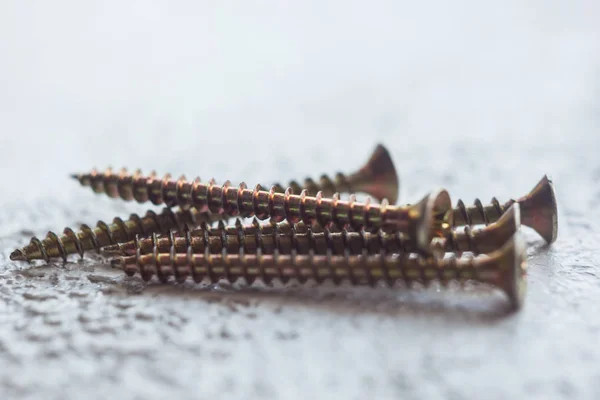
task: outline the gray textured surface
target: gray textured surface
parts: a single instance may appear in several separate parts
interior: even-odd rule
[[[41,3],[4,1],[0,4],[0,171],[3,183],[0,204],[0,384],[1,398],[137,398],[326,398],[333,399],[600,398],[600,160],[600,61],[598,1],[551,2],[515,0],[484,5],[479,2],[367,5],[309,2],[290,8],[274,4],[247,5],[239,1],[220,6],[187,2],[103,2],[92,7],[76,1]],[[503,316],[503,296],[478,290],[359,290],[301,287],[250,290],[231,286],[145,285],[111,270],[104,260],[93,255],[80,262],[32,266],[8,261],[10,250],[27,242],[30,236],[145,209],[92,195],[68,179],[68,173],[113,165],[252,183],[278,181],[355,167],[379,140],[389,147],[402,176],[401,201],[414,201],[434,186],[444,185],[456,199],[507,197],[526,193],[545,172],[554,177],[559,204],[559,240],[548,249],[529,231],[529,293],[522,313]]]

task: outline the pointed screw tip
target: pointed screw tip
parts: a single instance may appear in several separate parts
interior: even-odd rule
[[[11,253],[10,258],[13,261],[26,261],[27,259],[23,251],[19,249],[18,249],[16,250],[15,250]]]

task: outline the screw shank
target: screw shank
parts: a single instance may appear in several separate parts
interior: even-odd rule
[[[235,226],[226,227],[222,224],[215,228],[204,224],[198,229],[186,232],[178,232],[141,238],[129,242],[116,244],[105,248],[105,253],[133,255],[137,253],[146,254],[154,252],[167,253],[172,249],[179,253],[203,254],[207,251],[215,255],[222,252],[236,253],[241,250],[246,254],[254,254],[260,251],[263,254],[272,254],[276,251],[280,254],[289,254],[293,252],[300,254],[325,254],[329,252],[340,255],[347,251],[356,256],[365,252],[371,254],[409,252],[417,250],[416,243],[400,233],[387,233],[381,230],[370,232],[365,230],[355,231],[344,229],[338,231],[327,227],[323,228],[318,225],[309,226],[303,223],[291,224],[284,222],[276,224],[271,222],[259,223],[256,219],[253,223],[245,226],[237,219]]]
[[[508,208],[506,205],[500,205],[498,201],[494,198],[490,204],[483,205],[479,199],[476,199],[473,205],[466,206],[462,200],[459,200],[457,206],[453,209],[454,225],[456,227],[460,226],[487,225],[497,221]]]

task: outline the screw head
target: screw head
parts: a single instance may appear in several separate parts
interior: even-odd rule
[[[523,224],[532,228],[541,235],[548,244],[552,243],[556,240],[558,231],[557,204],[554,186],[552,182],[546,174],[531,191],[529,194],[519,199],[518,202],[521,207]]]
[[[421,217],[418,223],[416,235],[417,241],[417,245],[419,249],[425,249],[429,248],[431,241],[436,237],[443,237],[445,232],[449,231],[452,226],[452,204],[449,193],[443,189],[439,189],[424,197],[419,203],[414,206],[414,210],[418,210],[418,213]]]
[[[497,251],[496,262],[502,273],[501,282],[499,286],[504,290],[510,302],[511,309],[515,311],[521,308],[525,298],[527,287],[526,277],[527,265],[527,261],[525,241],[521,233],[517,232],[501,249]]]

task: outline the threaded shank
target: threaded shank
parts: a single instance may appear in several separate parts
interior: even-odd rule
[[[318,182],[310,178],[305,179],[302,185],[297,182],[298,181],[293,180],[289,182],[288,187],[291,188],[294,193],[299,193],[303,190],[306,189],[309,194],[315,194],[322,191],[323,196],[330,197],[336,193],[352,193],[361,189],[362,188],[353,188],[346,175],[342,173],[337,173],[334,179],[325,174],[321,176]],[[285,192],[285,187],[278,183],[272,185],[280,192]]]
[[[291,223],[302,221],[306,223],[317,222],[323,226],[331,223],[341,228],[349,226],[358,231],[363,228],[372,229],[397,230],[408,233],[415,221],[410,218],[408,207],[391,206],[384,200],[380,205],[356,202],[353,197],[350,201],[341,201],[337,195],[326,199],[321,191],[314,197],[308,196],[306,189],[299,195],[293,195],[291,188],[280,194],[275,186],[268,191],[262,190],[259,184],[253,191],[249,189],[243,183],[236,187],[227,182],[223,185],[216,185],[213,181],[206,184],[197,180],[192,182],[184,179],[172,180],[169,175],[159,180],[154,173],[146,177],[137,172],[131,176],[123,172],[116,174],[108,171],[102,174],[95,172],[91,174],[77,176],[82,185],[90,185],[96,193],[105,193],[111,197],[120,197],[125,200],[150,201],[154,204],[166,204],[170,206],[195,207],[202,212],[208,210],[215,214],[224,214],[229,216],[256,217],[261,220],[269,217],[278,223],[285,220]]]
[[[398,232],[388,233],[379,230],[372,232],[363,230],[356,232],[348,229],[334,230],[327,227],[323,228],[317,225],[310,226],[301,222],[291,225],[287,222],[275,223],[269,222],[261,223],[255,218],[250,225],[243,225],[240,219],[236,219],[235,224],[228,226],[221,220],[216,228],[202,222],[200,228],[144,237],[138,237],[134,240],[105,247],[104,253],[116,255],[133,255],[139,250],[141,254],[148,254],[156,250],[160,253],[170,252],[172,245],[177,253],[187,252],[190,247],[193,254],[203,253],[207,250],[214,255],[222,252],[235,253],[241,250],[247,254],[255,254],[259,251],[263,254],[289,254],[293,252],[297,254],[326,254],[330,252],[335,255],[350,254],[409,253],[418,251],[413,241]],[[473,231],[468,225],[464,229],[450,232],[437,243],[437,248],[446,252],[460,253],[465,252],[481,253],[495,250],[503,244],[489,239],[497,239],[488,234],[489,228],[484,228]]]
[[[361,254],[365,251],[371,254],[417,251],[414,243],[400,233],[387,233],[380,230],[373,232],[362,230],[357,232],[346,229],[336,231],[326,227],[310,226],[301,222],[291,225],[287,222],[275,223],[261,223],[255,218],[251,224],[245,226],[238,218],[233,226],[227,226],[221,221],[217,227],[211,227],[203,223],[199,229],[188,231],[172,232],[167,235],[154,235],[107,247],[104,252],[132,255],[139,250],[142,255],[154,252],[156,247],[158,252],[170,252],[172,245],[177,253],[186,252],[191,248],[191,253],[203,253],[208,250],[212,255],[223,252],[235,253],[241,250],[248,254],[254,254],[259,251],[263,254],[289,254],[293,252],[300,254],[326,254],[329,250],[333,254]]]
[[[444,250],[448,252],[460,253],[465,252],[472,252],[476,254],[483,253],[480,249],[480,245],[482,241],[485,241],[485,229],[478,230],[474,232],[470,226],[466,226],[461,230],[454,230],[449,232],[446,236],[444,242]],[[504,243],[497,243],[498,247]]]
[[[500,270],[483,266],[475,258],[445,258],[441,260],[427,259],[406,255],[298,255],[294,254],[284,255],[276,253],[268,255],[260,254],[212,254],[176,253],[172,251],[168,253],[141,254],[114,259],[113,265],[120,267],[130,276],[138,273],[146,280],[150,280],[154,274],[163,282],[167,282],[171,276],[181,283],[191,276],[196,283],[206,279],[214,283],[224,279],[232,283],[243,277],[249,285],[258,279],[268,284],[275,278],[285,283],[293,278],[303,282],[313,278],[319,284],[330,278],[337,285],[346,279],[353,285],[374,285],[380,282],[392,286],[398,281],[407,282],[420,282],[427,284],[436,281],[446,284],[450,281],[464,282],[469,279],[486,283],[499,280]]]
[[[466,225],[471,226],[481,224],[488,225],[497,221],[512,204],[514,201],[508,203],[504,205],[500,204],[496,198],[493,198],[489,204],[483,205],[479,199],[475,199],[474,203],[470,206],[466,206],[462,200],[457,201],[457,206],[453,209],[454,219],[454,226],[462,226]]]

